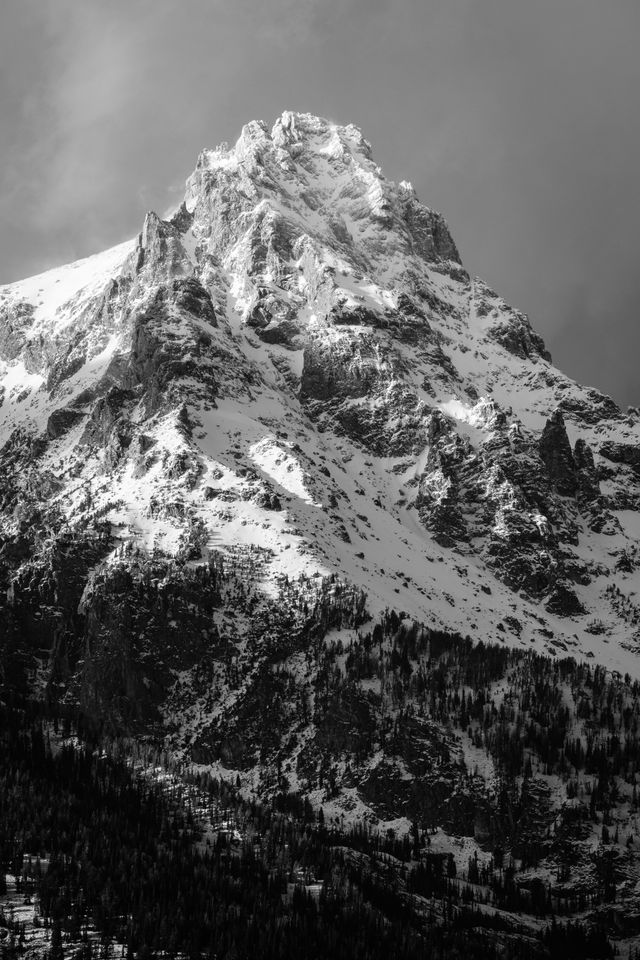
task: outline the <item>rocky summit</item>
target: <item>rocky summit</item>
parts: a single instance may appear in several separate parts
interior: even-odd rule
[[[147,214],[139,236],[103,253],[0,288],[0,678],[3,692],[79,714],[104,729],[161,743],[170,755],[222,778],[247,798],[297,797],[341,824],[377,824],[413,836],[416,857],[428,832],[431,855],[450,859],[445,887],[411,874],[415,897],[453,896],[456,869],[501,913],[504,943],[515,933],[512,911],[608,909],[613,932],[640,936],[633,840],[640,832],[636,791],[640,680],[640,416],[560,373],[527,317],[466,271],[444,218],[421,203],[410,183],[386,180],[359,128],[287,111],[272,125],[249,122],[235,145],[203,150],[173,215]],[[616,914],[615,891],[622,883],[635,921]],[[509,852],[517,880],[505,881],[501,859]],[[526,937],[538,937],[541,923],[532,920]]]
[[[527,317],[466,271],[444,218],[420,203],[410,183],[386,180],[360,130],[304,114],[284,113],[271,129],[259,121],[245,126],[236,145],[202,151],[179,208],[164,220],[149,212],[138,237],[107,252],[0,289],[0,528],[5,630],[37,631],[36,674],[47,685],[62,668],[70,676],[101,633],[100,610],[113,582],[155,562],[179,579],[198,577],[215,559],[252,564],[248,582],[264,604],[279,596],[284,584],[312,595],[327,578],[365,592],[371,617],[393,607],[422,623],[542,652],[592,657],[624,672],[640,676],[640,632],[634,600],[640,537],[640,420],[597,390],[581,387],[558,371]]]

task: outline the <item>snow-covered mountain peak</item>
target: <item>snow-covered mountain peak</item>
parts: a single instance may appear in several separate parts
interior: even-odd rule
[[[285,111],[275,122],[271,131],[271,138],[276,145],[288,148],[294,144],[304,144],[311,149],[337,159],[357,156],[364,161],[373,161],[371,144],[365,139],[360,128],[352,124],[344,126],[308,113],[300,113]]]
[[[309,804],[322,809],[342,864],[330,882],[363,860],[362,837],[377,847],[384,900],[457,934],[478,923],[482,945],[511,953],[524,936],[532,957],[580,943],[578,922],[636,944],[638,687],[640,656],[640,417],[559,372],[528,318],[464,268],[444,219],[420,202],[410,183],[387,181],[361,131],[306,114],[285,112],[273,125],[247,123],[236,143],[202,152],[174,214],[147,213],[134,240],[94,256],[0,288],[0,701],[24,694],[119,735],[140,735],[221,780],[215,792],[225,809],[212,864],[235,861],[226,809],[229,784],[282,810],[287,828],[304,809],[304,834],[315,843]],[[282,880],[310,878],[310,864],[293,859]],[[560,922],[545,929],[544,913],[573,918],[563,942]],[[156,773],[179,804],[178,773]],[[244,835],[249,853],[269,846],[261,833]],[[397,899],[388,899],[390,861],[398,867]],[[189,781],[197,817],[206,793]],[[343,843],[347,823],[359,826],[351,849]]]
[[[410,184],[386,180],[360,130],[301,113],[286,112],[272,125],[249,122],[234,145],[203,151],[186,186],[185,201],[168,220],[148,213],[137,239],[98,256],[0,289],[0,441],[3,472],[0,561],[15,606],[17,579],[46,565],[44,546],[62,525],[74,544],[100,523],[105,548],[95,559],[97,572],[121,562],[129,549],[197,566],[218,555],[259,554],[258,589],[272,596],[286,578],[335,576],[366,591],[371,612],[394,606],[423,622],[545,651],[592,655],[640,676],[640,612],[634,604],[640,546],[640,434],[637,416],[625,416],[610,398],[576,384],[552,366],[549,353],[525,316],[465,270],[443,217],[421,204]]]
[[[186,209],[196,217],[198,236],[213,237],[217,255],[226,253],[230,242],[246,237],[249,223],[264,236],[266,230],[290,246],[308,236],[322,247],[328,264],[335,268],[354,260],[370,271],[401,275],[412,269],[420,271],[414,260],[451,261],[459,265],[459,256],[442,218],[419,203],[410,185],[388,181],[372,158],[370,146],[356,126],[341,126],[311,115],[286,113],[277,120],[270,133],[264,122],[247,123],[234,147],[225,146],[201,153],[195,172],[187,183]],[[220,232],[213,203],[228,210],[232,204],[235,216],[231,224],[227,217]],[[238,232],[229,237],[226,231],[234,224]]]

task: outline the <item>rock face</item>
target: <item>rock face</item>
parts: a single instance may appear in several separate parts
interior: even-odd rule
[[[171,636],[170,619],[184,625],[184,661],[195,666],[215,627],[223,639],[224,598],[196,616],[192,578],[223,557],[248,568],[229,589],[273,600],[294,583],[296,602],[313,609],[315,584],[326,581],[366,593],[370,616],[395,607],[421,623],[544,652],[594,656],[638,677],[635,629],[609,588],[631,595],[640,547],[640,430],[637,416],[625,417],[610,398],[572,382],[559,371],[527,318],[464,269],[445,220],[420,202],[409,184],[386,180],[360,130],[304,114],[284,113],[273,126],[249,122],[234,146],[202,151],[179,209],[165,220],[150,212],[137,239],[93,257],[0,289],[0,559],[2,640],[12,675],[51,693],[67,689],[101,715],[163,718],[181,667]],[[152,585],[174,616],[155,627]],[[230,735],[226,752],[247,759],[246,748]],[[593,619],[603,620],[608,646],[592,631]],[[161,664],[152,664],[155,645],[168,651]],[[130,595],[148,598],[138,609]]]
[[[577,488],[576,466],[561,410],[556,410],[548,420],[542,433],[539,444],[540,455],[545,465],[548,476],[559,493],[564,496],[570,497],[575,495]]]
[[[202,152],[179,209],[165,220],[148,213],[138,238],[98,255],[0,289],[0,697],[8,691],[73,706],[111,731],[140,734],[265,798],[300,793],[346,824],[364,819],[438,831],[433,856],[478,855],[459,866],[470,878],[493,856],[497,868],[506,850],[521,865],[514,885],[499,871],[508,930],[516,895],[535,912],[534,936],[545,912],[602,911],[603,848],[615,854],[620,910],[635,911],[637,800],[633,783],[640,711],[637,686],[622,677],[640,678],[640,608],[635,600],[640,566],[640,420],[595,390],[581,387],[559,372],[528,318],[466,272],[444,219],[420,203],[410,185],[386,180],[359,129],[287,112],[272,127],[250,122],[235,145]]]

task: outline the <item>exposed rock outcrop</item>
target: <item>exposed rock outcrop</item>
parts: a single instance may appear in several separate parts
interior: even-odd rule
[[[560,410],[556,410],[548,420],[541,437],[539,445],[541,458],[545,464],[549,476],[559,493],[564,496],[573,496],[576,492],[578,485],[576,473],[576,467],[566,430],[563,416]]]
[[[178,580],[216,554],[246,551],[254,564],[241,582],[272,595],[303,573],[307,595],[314,578],[329,576],[368,592],[373,611],[398,606],[417,620],[475,635],[506,634],[506,642],[548,649],[551,638],[576,652],[593,652],[585,623],[599,611],[607,578],[632,576],[638,533],[627,512],[640,510],[640,438],[637,419],[625,418],[611,399],[564,378],[526,317],[479,280],[469,280],[444,218],[420,203],[410,185],[386,180],[360,130],[308,115],[284,113],[271,129],[261,122],[247,124],[235,146],[202,151],[178,211],[166,220],[150,212],[134,241],[37,278],[0,288],[0,552],[7,616],[14,632],[35,621],[38,602],[55,608],[50,567],[39,560],[42,543],[85,543],[85,532],[103,523],[110,537],[86,563],[82,593],[99,563],[122,564],[128,591],[147,590],[140,558],[177,566]],[[137,699],[161,713],[170,673],[133,675],[150,636],[134,608],[124,607],[105,567],[106,607],[97,589],[91,630],[66,611],[61,620],[47,611],[44,643],[61,650],[57,675],[71,682],[77,649],[90,641],[94,683],[104,670],[110,694],[94,691],[96,703]],[[607,659],[628,669],[629,625],[616,614]],[[224,753],[253,763],[250,740],[229,730]],[[142,640],[119,634],[111,602]],[[133,664],[119,674],[116,660]]]

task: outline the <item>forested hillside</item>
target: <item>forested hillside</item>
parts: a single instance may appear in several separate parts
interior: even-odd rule
[[[322,703],[368,703],[372,728],[353,729],[349,763],[329,732],[307,789],[292,788],[284,772],[261,802],[247,799],[240,775],[214,776],[153,746],[114,737],[73,708],[19,703],[6,692],[0,727],[0,854],[9,883],[5,904],[24,894],[34,903],[32,921],[14,919],[6,906],[1,922],[5,955],[12,957],[46,943],[53,960],[81,951],[82,957],[105,955],[247,957],[347,958],[492,956],[520,958],[632,956],[640,928],[634,914],[639,838],[637,797],[639,684],[572,660],[554,660],[430,631],[390,613],[377,624],[362,626],[350,647],[326,637],[313,700],[328,724],[330,712]],[[356,749],[359,732],[385,755],[373,768]],[[369,815],[348,816],[349,783],[356,783]]]

